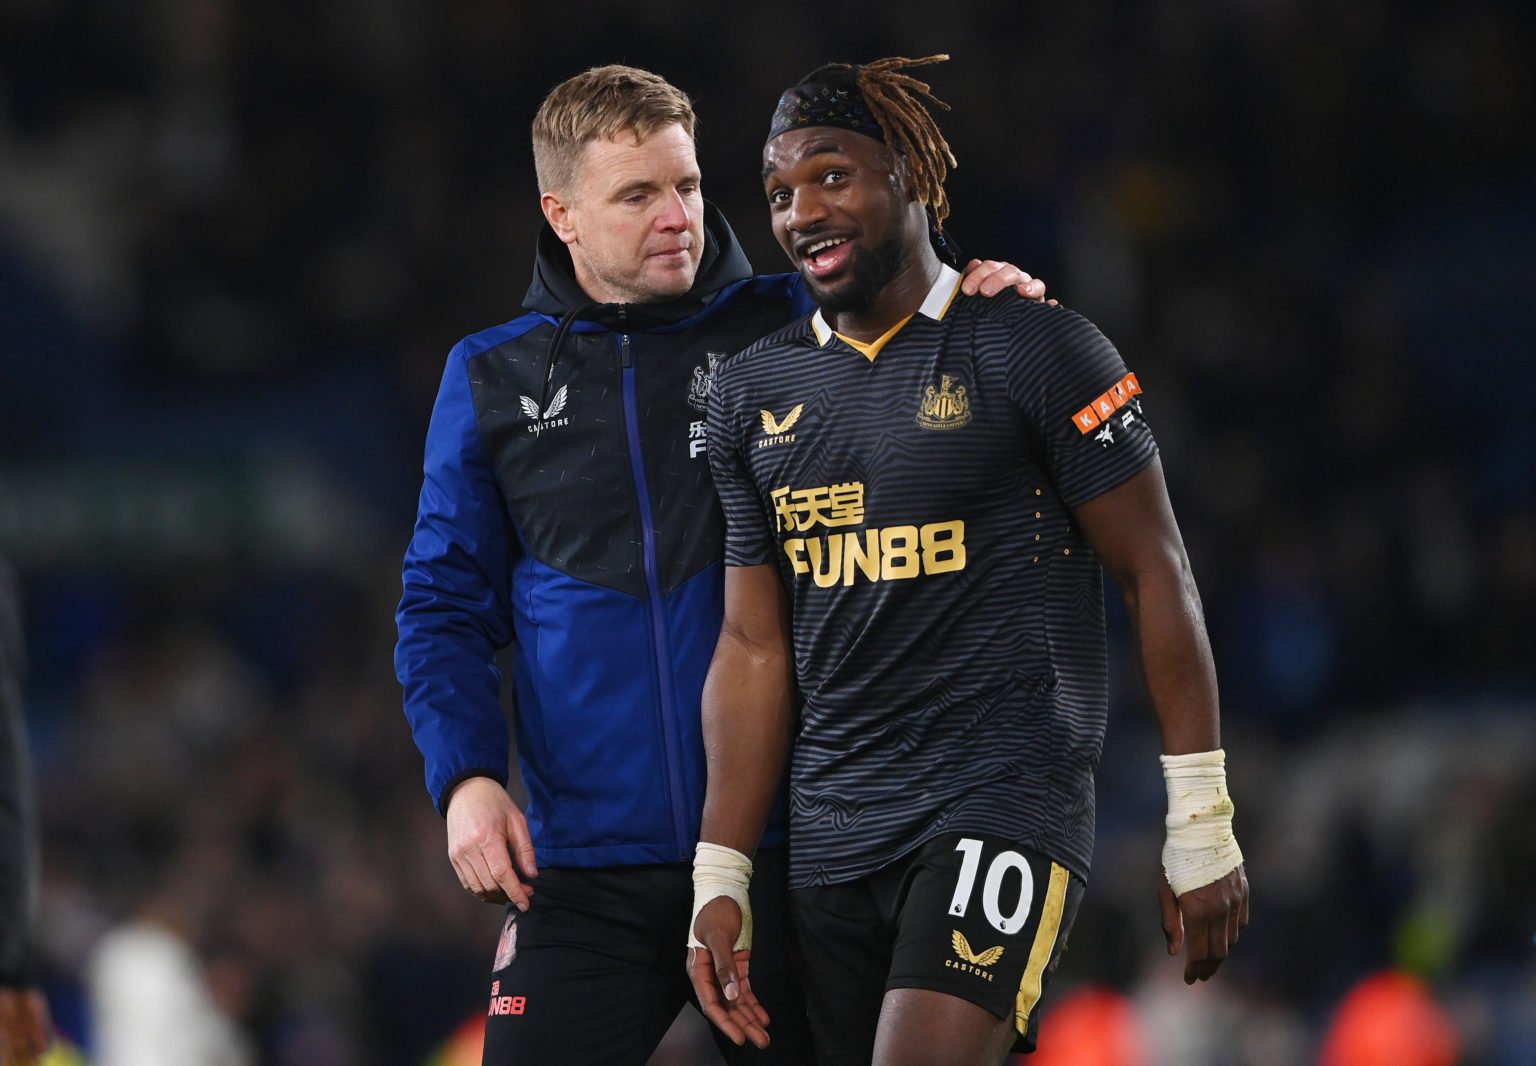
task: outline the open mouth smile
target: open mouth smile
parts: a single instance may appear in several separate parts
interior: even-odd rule
[[[821,278],[836,272],[846,265],[853,252],[851,237],[827,237],[803,243],[797,248],[796,253],[804,268],[811,276]]]

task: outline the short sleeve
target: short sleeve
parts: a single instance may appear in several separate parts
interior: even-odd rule
[[[1042,308],[1022,321],[1014,332],[1009,365],[1010,392],[1044,447],[1043,463],[1067,506],[1075,507],[1113,489],[1140,472],[1157,454],[1157,445],[1142,407],[1142,385],[1107,338],[1088,320],[1063,308]]]
[[[728,361],[719,371],[710,395],[708,419],[708,456],[715,484],[723,509],[726,528],[724,559],[727,566],[750,566],[773,562],[775,557],[775,533],[761,495],[754,487],[742,447],[745,437],[730,378]]]

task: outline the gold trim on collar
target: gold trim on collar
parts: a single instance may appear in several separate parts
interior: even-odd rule
[[[868,360],[873,361],[888,341],[907,324],[913,316],[909,315],[902,319],[884,334],[873,342],[865,343],[839,333],[834,334],[840,339],[863,354]]]
[[[917,312],[937,321],[942,319],[960,291],[962,275],[947,264],[941,264],[940,273]],[[910,319],[911,315],[904,318],[878,339],[868,344],[854,340],[833,330],[827,323],[820,309],[813,313],[810,324],[819,347],[825,347],[834,335],[841,339],[873,361],[880,350]]]

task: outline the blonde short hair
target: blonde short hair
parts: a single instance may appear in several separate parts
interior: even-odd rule
[[[586,145],[593,140],[609,138],[629,129],[641,140],[671,124],[679,124],[691,138],[697,121],[689,97],[659,75],[631,66],[609,65],[590,69],[559,84],[547,95],[533,121],[532,134],[536,174],[541,192],[569,190],[575,179],[579,162]]]

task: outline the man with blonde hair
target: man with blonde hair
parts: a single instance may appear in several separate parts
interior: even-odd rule
[[[644,1063],[692,992],[677,952],[690,922],[691,871],[706,778],[698,707],[723,610],[722,522],[705,452],[705,410],[718,361],[810,309],[797,275],[755,276],[724,217],[703,199],[689,98],[662,78],[634,67],[609,66],[586,71],[551,90],[533,124],[534,153],[545,220],[522,316],[467,337],[452,350],[432,416],[416,530],[405,560],[396,663],[431,795],[446,821],[451,862],[463,886],[481,899],[508,905],[491,977],[485,1063]],[[716,1039],[730,1062],[803,1063],[810,1059],[804,1011],[790,962],[781,818],[764,837],[753,898],[758,934],[750,980],[775,1022],[773,1046],[765,1049]],[[500,707],[496,652],[512,644],[517,752],[529,802],[521,812],[508,793],[507,726]],[[1033,295],[1044,288],[1007,264],[988,264],[967,277],[968,288]]]

